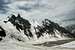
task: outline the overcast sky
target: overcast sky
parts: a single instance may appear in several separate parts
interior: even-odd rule
[[[1,17],[5,15],[6,17],[6,15],[9,16],[11,14],[16,14],[20,13],[24,18],[32,19],[33,20],[37,20],[39,23],[39,20],[43,19],[42,20],[45,18],[48,18],[53,21],[57,22],[62,25],[67,26],[65,25],[75,24],[75,0],[0,0],[0,17]]]

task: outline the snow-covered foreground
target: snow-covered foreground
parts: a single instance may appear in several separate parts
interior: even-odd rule
[[[20,42],[13,40],[15,41],[10,40],[9,42],[5,42],[5,41],[0,42],[0,50],[75,50],[75,41],[73,41],[69,43],[62,45],[52,47],[40,46],[33,46],[33,45],[29,43],[24,43],[26,42],[22,43],[24,42]],[[59,43],[59,42],[58,41],[58,43]]]

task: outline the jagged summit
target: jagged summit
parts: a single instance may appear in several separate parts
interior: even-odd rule
[[[29,38],[29,37],[33,37],[31,30],[30,32],[31,25],[29,21],[25,19],[23,19],[20,15],[19,13],[17,17],[14,15],[13,15],[7,20],[10,22],[15,26],[16,26],[16,29],[20,32],[22,30],[24,30],[24,34]]]
[[[33,30],[32,31],[32,26],[30,26],[36,24],[34,23],[32,24],[27,20],[23,18],[22,18],[20,14],[16,15],[18,16],[13,15],[10,17],[9,17],[8,21],[4,21],[5,24],[9,22],[14,26],[12,27],[15,27],[17,31],[21,34],[20,35],[23,33],[25,34],[22,36],[25,36],[29,39],[33,38],[32,39],[36,37],[34,37],[36,34],[37,39],[38,39],[45,36],[44,34],[50,35],[48,36],[50,37],[61,38],[59,37],[63,38],[64,37],[71,38],[75,38],[75,35],[70,32],[63,27],[58,25],[59,24],[55,23],[48,19],[44,19],[41,24],[37,25],[38,26],[33,26]],[[13,30],[15,29],[11,29]],[[10,25],[10,27],[11,27],[11,26]],[[8,29],[9,29],[9,28],[8,27]],[[34,32],[33,33],[33,31],[34,31]],[[14,33],[13,32],[13,34],[14,34]],[[20,40],[20,39],[19,38],[19,40]],[[14,31],[14,32],[15,32],[15,31]],[[16,32],[16,33],[17,33],[17,32]]]
[[[60,34],[60,36],[72,37],[70,38],[75,37],[73,34],[64,28],[60,26],[56,23],[53,22],[48,19],[46,19],[43,21],[42,22],[41,26],[38,25],[35,29],[35,30],[38,29],[40,31],[36,31],[37,37],[40,38],[38,37],[43,36],[43,33],[50,34],[48,35],[53,35],[54,37],[58,37],[56,36],[56,32]]]

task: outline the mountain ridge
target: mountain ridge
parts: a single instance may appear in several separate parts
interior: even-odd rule
[[[35,33],[36,37],[38,39],[45,36],[44,34],[48,34],[49,35],[49,37],[55,37],[55,38],[63,38],[63,37],[67,37],[67,38],[75,38],[75,35],[74,34],[67,30],[63,27],[54,22],[52,22],[51,20],[48,19],[44,19],[40,25],[33,26],[34,34],[31,29],[32,27],[31,25],[33,25],[30,23],[31,22],[21,17],[21,15],[19,14],[16,16],[15,15],[12,15],[11,17],[8,17],[9,19],[7,21],[4,21],[5,25],[7,23],[10,22],[12,25],[15,26],[16,30],[19,32],[20,35],[19,36],[22,34],[23,34],[23,36],[26,36],[29,40],[35,38],[34,36]],[[21,41],[21,37],[20,38],[18,38],[19,41]],[[12,35],[11,36],[13,37],[14,36],[16,37],[15,35],[12,36]],[[8,30],[8,31],[10,31]],[[21,32],[23,32],[21,33]],[[35,23],[34,23],[35,24]],[[11,26],[10,26],[11,27]],[[12,29],[13,30],[13,29]],[[17,32],[16,32],[17,33]],[[14,34],[14,33],[13,33]],[[24,38],[24,37],[23,38]],[[16,39],[17,39],[17,38]]]

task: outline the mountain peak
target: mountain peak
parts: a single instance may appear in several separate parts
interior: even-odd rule
[[[48,37],[61,38],[66,37],[71,38],[75,38],[75,35],[70,32],[63,27],[56,23],[51,21],[52,20],[46,19],[45,19],[42,21],[43,22],[36,26],[33,26],[33,30],[32,30],[32,27],[31,25],[35,25],[35,23],[31,24],[30,22],[31,21],[25,20],[27,19],[22,18],[20,14],[16,15],[18,16],[13,15],[7,20],[9,21],[5,21],[6,23],[9,22],[14,25],[12,26],[15,26],[16,30],[18,30],[20,33],[23,32],[25,36],[29,39],[33,38],[35,33],[35,36],[36,34],[37,39],[38,39],[45,36],[44,34],[46,34],[50,36]],[[34,33],[32,32],[32,31],[34,31]],[[22,32],[22,30],[23,30],[23,31]]]

